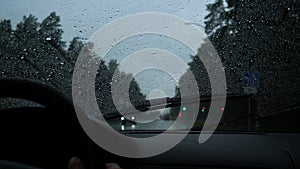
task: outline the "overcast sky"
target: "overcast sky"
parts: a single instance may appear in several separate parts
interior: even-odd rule
[[[213,2],[215,0],[131,0],[88,0],[86,1],[80,0],[0,0],[0,19],[10,19],[14,27],[18,23],[19,23],[24,15],[32,14],[38,18],[40,22],[51,13],[50,12],[55,11],[61,18],[61,24],[64,31],[63,38],[64,41],[69,42],[72,38],[76,36],[87,39],[100,28],[104,25],[116,19],[126,15],[141,12],[164,12],[184,18],[191,23],[196,23],[203,31],[204,22],[204,18],[207,14],[206,5]],[[140,42],[141,44],[135,49],[131,50],[131,52],[146,47],[162,47],[179,55],[186,63],[189,62],[190,56],[190,50],[183,47],[177,42],[171,42],[166,40],[160,39],[160,44],[153,43],[152,46],[150,42],[156,39],[154,37],[149,37],[148,41]],[[136,77],[139,82],[143,92],[149,94],[151,87],[155,86],[160,79],[152,83],[146,82],[144,83],[140,82],[148,76],[140,75]],[[163,83],[171,84],[162,88],[166,91],[167,96],[174,94],[175,82],[171,80]],[[119,59],[123,57],[119,51],[122,51],[117,47],[107,58],[112,59],[112,58]],[[154,72],[148,74],[152,79],[156,77]],[[167,74],[163,75],[159,75],[165,79],[169,79]],[[173,47],[176,46],[180,49],[185,49],[179,51]],[[126,41],[127,45],[131,43],[130,41]],[[122,47],[121,43],[118,47]],[[127,54],[131,54],[128,51]]]
[[[214,0],[135,0],[85,0],[87,1],[79,0],[0,0],[0,19],[11,19],[14,26],[22,19],[23,15],[27,15],[32,14],[37,17],[40,21],[50,14],[50,12],[55,11],[61,18],[61,22],[63,29],[65,32],[63,36],[66,41],[70,41],[75,36],[86,38],[90,37],[94,32],[105,24],[115,19],[129,14],[133,14],[139,12],[163,12],[182,17],[192,22],[199,23],[203,25],[204,17],[207,13],[206,8],[206,4],[210,3]]]

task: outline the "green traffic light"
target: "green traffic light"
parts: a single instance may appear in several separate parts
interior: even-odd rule
[[[201,112],[204,113],[206,109],[206,107],[202,107]]]
[[[185,106],[181,109],[184,111],[188,110],[187,109]]]

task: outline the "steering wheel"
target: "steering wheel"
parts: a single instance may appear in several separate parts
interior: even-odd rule
[[[63,95],[59,93],[55,90],[43,84],[37,82],[22,80],[10,79],[8,80],[0,80],[0,98],[16,98],[28,100],[43,105],[38,107],[23,107],[0,110],[0,132],[1,136],[0,143],[0,167],[14,169],[19,168],[23,169],[36,168],[16,163],[18,162],[41,168],[67,168],[68,162],[71,157],[76,156],[82,159],[87,164],[86,168],[90,168],[91,158],[90,140],[81,127],[78,121],[72,102]]]

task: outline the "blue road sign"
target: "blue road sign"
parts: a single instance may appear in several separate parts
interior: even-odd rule
[[[242,75],[242,83],[243,87],[254,87],[259,85],[260,77],[260,73],[256,72],[243,72]]]

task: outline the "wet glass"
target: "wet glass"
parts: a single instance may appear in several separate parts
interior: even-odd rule
[[[14,78],[38,81],[56,89],[71,99],[72,75],[76,60],[82,50],[86,50],[92,57],[98,53],[93,53],[93,44],[88,44],[90,36],[100,28],[106,24],[124,16],[141,12],[161,12],[177,16],[187,20],[186,25],[196,27],[203,32],[204,38],[200,39],[201,43],[196,54],[192,52],[190,48],[176,39],[165,36],[150,33],[130,37],[113,46],[99,63],[98,70],[95,80],[95,91],[99,108],[111,125],[118,130],[165,130],[172,126],[175,119],[185,117],[185,111],[181,108],[193,104],[181,105],[175,104],[170,101],[169,107],[156,109],[145,113],[151,120],[147,123],[135,123],[139,116],[133,113],[127,118],[120,114],[116,107],[111,95],[111,86],[119,80],[133,78],[128,89],[130,102],[121,102],[126,110],[126,105],[131,104],[137,109],[146,109],[149,101],[163,99],[175,100],[181,98],[180,85],[187,80],[186,71],[191,71],[196,79],[200,95],[200,105],[198,115],[193,130],[201,130],[209,111],[211,95],[211,86],[207,71],[198,56],[203,55],[210,55],[204,51],[210,43],[214,46],[223,64],[226,77],[227,91],[227,106],[218,108],[223,114],[218,130],[237,131],[300,132],[300,126],[298,122],[300,102],[300,59],[298,55],[300,47],[300,2],[293,0],[279,1],[275,2],[270,0],[263,1],[253,0],[236,1],[224,0],[209,0],[205,1],[189,0],[179,2],[175,0],[159,1],[138,1],[124,0],[108,1],[104,0],[85,3],[81,1],[36,1],[30,3],[19,0],[0,1],[0,79]],[[120,65],[128,56],[138,51],[150,48],[159,48],[173,53],[181,59],[184,65],[174,65],[171,58],[164,62],[161,53],[153,52],[147,57],[156,58],[158,63],[167,63],[164,67],[171,67],[176,71],[166,72],[155,69],[145,69],[134,76],[130,72],[126,72]],[[32,106],[32,104],[22,104],[10,99],[2,99],[0,109],[23,106]],[[186,126],[182,124],[171,129],[178,130],[184,130]],[[131,61],[131,65],[137,64],[141,65],[142,61],[137,59]],[[120,78],[113,78],[114,72],[119,72]],[[163,28],[176,30],[176,27],[166,26]],[[180,77],[178,82],[174,79],[174,75]],[[161,105],[159,101],[151,106]]]

